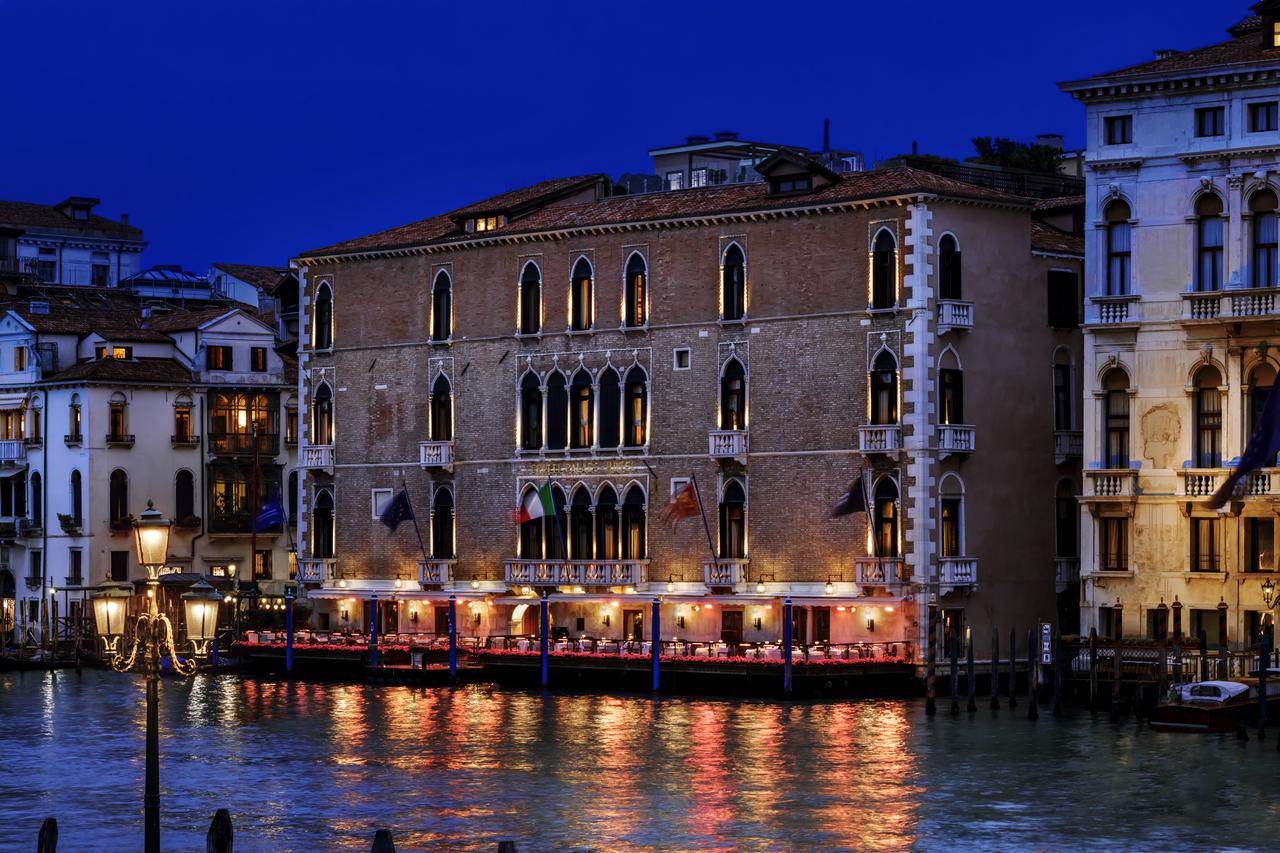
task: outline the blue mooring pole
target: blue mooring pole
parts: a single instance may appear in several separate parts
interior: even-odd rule
[[[549,628],[549,603],[545,592],[540,599],[540,647],[541,669],[541,686],[545,689],[548,685],[548,668],[549,646],[548,642]]]
[[[287,592],[285,596],[285,616],[286,634],[285,657],[285,667],[286,673],[291,672],[293,659],[294,635],[293,605],[294,599],[292,592]]]
[[[791,598],[785,598],[783,604],[783,671],[784,679],[783,688],[785,696],[790,696],[792,692],[792,619],[793,607]]]
[[[655,694],[660,691],[660,602],[659,598],[653,597],[651,604],[652,617],[651,640],[652,675],[652,689]]]
[[[456,596],[452,594],[448,598],[449,604],[448,616],[449,668],[449,677],[451,682],[456,681],[457,673],[457,641]]]
[[[369,644],[371,665],[377,666],[379,662],[378,653],[378,640],[379,604],[377,596],[373,595],[371,601],[371,615]]]

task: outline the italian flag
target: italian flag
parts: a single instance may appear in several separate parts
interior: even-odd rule
[[[550,484],[547,483],[538,488],[536,492],[530,493],[523,503],[513,513],[513,520],[519,525],[554,513],[554,507]]]

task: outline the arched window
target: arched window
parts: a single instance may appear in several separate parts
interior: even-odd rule
[[[621,427],[622,393],[620,377],[613,368],[609,367],[602,372],[598,380],[599,394],[599,426],[598,447],[612,449],[618,447],[621,442]]]
[[[1274,287],[1280,284],[1280,265],[1277,261],[1277,249],[1280,242],[1280,219],[1277,214],[1277,196],[1271,189],[1263,189],[1253,194],[1250,200],[1250,209],[1253,214],[1253,259],[1252,282],[1253,287]]]
[[[546,403],[546,448],[553,450],[563,450],[568,444],[568,393],[566,380],[562,373],[555,370],[547,380]]]
[[[73,394],[70,401],[68,413],[69,419],[67,438],[74,442],[82,441],[82,416],[80,398],[78,394]]]
[[[1127,295],[1131,292],[1131,275],[1130,271],[1131,259],[1131,211],[1129,205],[1121,200],[1115,200],[1107,206],[1105,211],[1107,254],[1106,295],[1112,296]]]
[[[1057,486],[1055,499],[1056,519],[1056,555],[1060,558],[1075,558],[1079,556],[1078,510],[1074,487],[1071,481],[1063,479]]]
[[[625,431],[624,442],[627,447],[643,447],[647,442],[647,377],[643,369],[634,365],[627,374],[625,388]]]
[[[180,394],[174,401],[174,419],[172,439],[173,443],[191,443],[194,439],[192,412],[193,406],[191,397],[187,394]]]
[[[882,351],[874,360],[871,375],[871,424],[876,425],[892,425],[898,423],[897,362],[889,351]]]
[[[1059,349],[1054,354],[1052,369],[1053,381],[1055,431],[1069,431],[1074,429],[1074,400],[1071,362],[1069,353],[1064,349]]]
[[[570,508],[569,531],[569,557],[573,560],[591,560],[593,555],[593,534],[592,501],[590,494],[585,487],[580,487],[574,492]]]
[[[941,557],[955,557],[964,556],[966,552],[964,516],[963,485],[956,476],[949,476],[944,478],[940,488],[940,528],[939,545]]]
[[[732,479],[725,487],[719,507],[720,559],[740,559],[746,557],[746,541],[745,492],[741,482]]]
[[[646,510],[645,496],[639,485],[632,485],[626,492],[622,510],[622,558],[629,560],[645,559],[646,554],[645,518]]]
[[[943,300],[961,300],[961,256],[955,236],[945,233],[939,242],[939,298]]]
[[[311,555],[316,558],[325,559],[335,557],[334,504],[333,494],[328,488],[317,492],[314,506],[312,512],[312,527],[311,532],[312,540]]]
[[[429,408],[430,422],[430,428],[429,432],[431,441],[451,441],[453,437],[453,409],[450,384],[443,374],[436,379],[431,391]]]
[[[188,522],[195,518],[195,507],[194,478],[191,471],[184,469],[177,472],[175,479],[174,521],[178,523]]]
[[[519,554],[521,559],[528,560],[534,560],[543,558],[543,537],[544,519],[538,518],[523,522],[520,526],[519,535]],[[525,489],[521,495],[519,506],[525,506],[537,490],[530,486]]]
[[[333,321],[332,290],[327,282],[322,282],[317,289],[316,294],[313,330],[313,348],[319,350],[324,350],[332,348],[333,342]]]
[[[747,429],[747,405],[745,381],[745,372],[741,363],[735,358],[730,358],[722,370],[721,383],[720,429],[741,431]]]
[[[570,330],[575,331],[585,331],[591,328],[593,316],[593,272],[590,262],[583,256],[577,260],[572,273],[570,299]]]
[[[939,423],[946,425],[964,425],[963,388],[963,374],[957,357],[954,351],[947,349],[940,360],[945,366],[939,368]]]
[[[438,342],[450,340],[451,334],[451,279],[446,270],[440,270],[433,283],[431,309],[431,339]]]
[[[525,264],[521,274],[519,289],[519,321],[518,325],[520,333],[530,335],[539,333],[541,329],[542,314],[541,303],[541,278],[540,271],[536,264],[531,261]]]
[[[79,470],[71,470],[69,481],[71,504],[71,515],[74,522],[78,527],[83,521],[83,502],[82,479],[81,474]]]
[[[555,511],[553,515],[543,516],[543,532],[545,553],[549,559],[557,559],[561,560],[569,558],[568,546],[569,526],[566,496],[563,490],[558,486],[553,486],[551,490],[553,506]]]
[[[43,424],[42,411],[38,397],[33,397],[29,409],[29,414],[30,426],[27,432],[27,436],[32,439],[38,441],[42,439],[43,433]]]
[[[1247,421],[1248,437],[1253,435],[1258,429],[1267,397],[1274,382],[1276,373],[1273,367],[1266,363],[1259,363],[1250,373],[1249,377],[1248,404]]]
[[[894,307],[897,301],[896,288],[896,243],[889,229],[881,229],[874,238],[872,254],[872,309],[888,309]]]
[[[1112,369],[1103,378],[1104,400],[1104,449],[1105,469],[1129,469],[1129,438],[1130,424],[1128,378],[1124,372],[1118,369]]]
[[[128,419],[127,415],[128,405],[125,395],[120,392],[114,392],[109,401],[109,428],[108,439],[122,440],[128,436]]]
[[[732,243],[725,251],[722,259],[721,276],[721,318],[727,321],[741,320],[745,314],[745,256],[737,243]]]
[[[1197,227],[1197,268],[1195,286],[1197,291],[1216,291],[1222,287],[1224,234],[1223,204],[1220,198],[1213,194],[1207,194],[1200,199],[1196,205]]]
[[[431,520],[431,535],[432,557],[438,561],[456,558],[454,530],[454,500],[451,488],[442,486],[436,489],[434,493]]]
[[[290,471],[287,483],[287,502],[286,511],[288,518],[289,526],[296,529],[297,523],[298,499],[298,470]]]
[[[521,381],[520,394],[520,447],[525,450],[537,450],[542,448],[542,391],[537,375],[527,371]]]
[[[574,375],[570,389],[571,415],[571,447],[577,449],[590,448],[593,444],[594,420],[594,393],[591,376],[585,369],[579,369]]]
[[[1220,373],[1215,367],[1206,366],[1196,373],[1195,407],[1195,441],[1194,454],[1195,468],[1221,468],[1222,394],[1220,388],[1222,381]]]
[[[37,527],[43,525],[43,498],[42,479],[39,472],[33,471],[30,476],[29,482],[30,494],[30,517]]]
[[[311,444],[316,446],[333,444],[334,439],[332,391],[328,383],[321,383],[317,389],[313,403],[313,418]]]
[[[597,560],[614,560],[619,558],[619,517],[618,498],[615,490],[607,484],[601,488],[597,497],[595,511],[596,525],[595,554]]]
[[[896,485],[892,479],[885,477],[875,487],[873,513],[875,522],[876,554],[882,558],[895,558],[899,556],[898,514],[897,507],[898,491]]]
[[[631,255],[626,267],[624,285],[623,325],[631,328],[644,326],[647,322],[647,266],[644,257],[637,252]]]
[[[109,476],[109,521],[114,524],[129,517],[128,476],[122,469],[115,469]]]

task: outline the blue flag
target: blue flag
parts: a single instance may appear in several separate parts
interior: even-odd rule
[[[1233,496],[1240,481],[1254,471],[1267,465],[1273,464],[1280,449],[1280,395],[1276,391],[1278,382],[1273,384],[1265,403],[1258,424],[1236,466],[1221,486],[1209,499],[1208,506],[1214,509],[1221,508]]]
[[[260,509],[253,523],[253,532],[260,532],[281,526],[285,523],[285,513],[279,497],[271,497]]]
[[[414,520],[415,518],[407,491],[402,488],[398,494],[387,505],[380,516],[380,521],[394,532],[401,522]]]

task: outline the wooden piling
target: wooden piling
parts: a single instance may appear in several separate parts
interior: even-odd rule
[[[928,648],[926,656],[926,716],[932,716],[936,714],[936,668],[937,646],[937,607],[931,604],[928,608],[928,617],[927,636]]]
[[[1113,680],[1110,711],[1110,720],[1117,723],[1120,718],[1121,684],[1122,670],[1122,653],[1120,640],[1116,640],[1113,644]]]
[[[976,684],[974,650],[971,632],[967,628],[966,632],[967,648],[967,655],[966,659],[968,696],[967,711],[971,713],[977,711],[976,698]]]
[[[1157,648],[1158,657],[1157,664],[1157,686],[1158,696],[1163,696],[1166,694],[1168,687],[1167,667],[1168,649],[1162,639]]]
[[[37,846],[37,853],[56,853],[58,837],[58,826],[55,818],[51,817],[47,817],[43,822],[39,831]]]
[[[1062,658],[1061,637],[1059,629],[1055,628],[1053,632],[1053,696],[1052,713],[1055,718],[1061,717],[1063,712],[1062,703],[1062,674],[1064,663]]]
[[[1203,626],[1198,633],[1198,640],[1200,659],[1200,671],[1199,680],[1204,681],[1209,680],[1208,640],[1207,634]]]
[[[1270,642],[1268,634],[1263,633],[1260,639],[1259,658],[1258,689],[1259,704],[1258,715],[1258,737],[1260,741],[1265,739],[1265,729],[1267,722],[1267,672],[1270,653]]]
[[[396,853],[396,849],[394,845],[392,834],[389,829],[379,829],[375,833],[371,850],[371,853]]]
[[[1090,629],[1089,642],[1089,700],[1091,713],[1097,710],[1098,677],[1097,670],[1097,654],[1098,636],[1096,627]]]
[[[957,634],[953,634],[949,648],[950,666],[950,689],[949,693],[951,701],[950,713],[953,717],[959,715],[958,692],[958,652],[959,640]]]
[[[998,629],[992,627],[991,660],[990,669],[991,673],[990,698],[990,710],[998,710],[1000,706],[999,697],[999,634]]]
[[[1037,679],[1036,660],[1037,649],[1036,634],[1035,629],[1028,629],[1027,658],[1027,666],[1028,676],[1027,693],[1029,706],[1027,715],[1030,720],[1038,719]]]
[[[1016,664],[1017,660],[1016,645],[1017,629],[1010,627],[1009,673],[1008,694],[1009,698],[1008,705],[1011,710],[1016,708],[1017,703],[1016,696]]]
[[[206,835],[206,853],[232,853],[233,849],[234,832],[231,818],[227,809],[218,809],[213,817]]]

